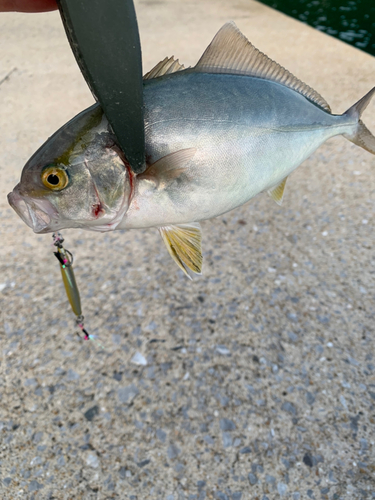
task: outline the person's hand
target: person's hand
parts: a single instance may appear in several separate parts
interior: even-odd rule
[[[57,5],[56,0],[0,0],[0,12],[18,11],[21,12],[42,12],[49,11],[57,9]]]

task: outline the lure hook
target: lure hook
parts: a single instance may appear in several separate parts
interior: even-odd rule
[[[58,232],[52,234],[53,244],[56,248],[54,254],[59,262],[62,278],[67,296],[72,309],[76,317],[76,325],[85,335],[85,340],[91,339],[91,335],[87,331],[84,326],[84,317],[82,313],[80,295],[76,281],[73,268],[73,257],[72,253],[63,247],[64,237]]]

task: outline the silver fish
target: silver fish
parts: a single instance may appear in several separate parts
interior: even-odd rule
[[[217,34],[195,67],[186,69],[171,57],[160,62],[144,79],[145,122],[147,170],[135,176],[119,149],[107,120],[98,104],[82,112],[57,131],[33,156],[24,167],[20,182],[8,196],[9,202],[29,227],[39,234],[74,227],[100,231],[128,228],[157,227],[172,257],[186,274],[190,271],[200,274],[202,266],[200,221],[218,216],[245,203],[260,192],[267,191],[277,203],[281,204],[287,177],[327,139],[340,134],[375,155],[375,138],[359,118],[375,92],[375,88],[342,115],[333,115],[326,101],[315,91],[255,48],[232,23],[227,23]]]

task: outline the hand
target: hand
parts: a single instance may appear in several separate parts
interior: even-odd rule
[[[21,12],[42,12],[49,11],[57,9],[57,5],[56,0],[0,0],[0,12],[18,11]]]

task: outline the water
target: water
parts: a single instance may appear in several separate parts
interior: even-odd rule
[[[317,29],[335,37],[358,48],[375,56],[375,0],[264,0],[260,0],[265,4],[301,21]]]

